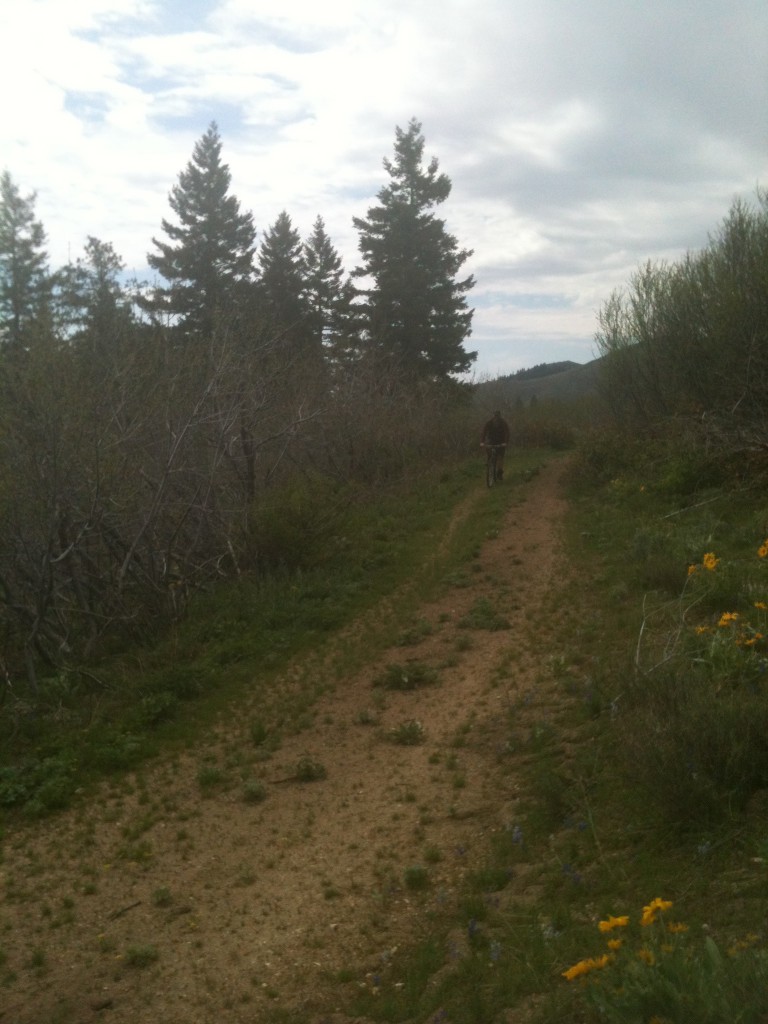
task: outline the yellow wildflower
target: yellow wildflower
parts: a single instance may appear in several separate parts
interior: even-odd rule
[[[651,903],[643,908],[643,912],[640,925],[645,926],[652,924],[656,919],[657,913],[666,911],[671,908],[673,904],[671,901],[666,901],[660,898],[655,898]]]
[[[695,628],[696,635],[700,635],[708,633],[711,631],[711,627],[704,625],[700,625]]]
[[[735,941],[727,950],[729,956],[735,957],[741,952],[748,949],[756,943],[759,939],[759,936],[749,933],[743,939]]]
[[[603,968],[610,962],[611,958],[607,953],[600,957],[584,959],[562,973],[563,978],[564,976],[569,982],[593,970]]]
[[[646,948],[641,948],[637,954],[638,958],[640,959],[649,966],[653,966],[655,963],[655,957],[652,951]]]
[[[754,646],[764,636],[760,633],[756,632],[750,636],[743,634],[737,641],[737,645],[750,646]]]
[[[761,546],[758,550],[758,556],[761,558],[765,558],[768,554],[768,540],[765,540]]]
[[[718,623],[718,626],[723,627],[729,626],[739,618],[739,612],[727,612],[722,614]]]
[[[666,929],[668,933],[677,934],[686,932],[689,930],[689,926],[683,923],[679,922],[671,922],[666,924]]]
[[[623,939],[609,939],[607,943],[608,948],[614,951],[620,949],[623,943]]]
[[[720,559],[715,556],[714,552],[707,552],[703,557],[702,563],[705,569],[709,571],[714,571],[720,560]]]
[[[591,969],[591,968],[586,960],[582,960],[577,963],[565,971],[562,972],[562,976],[568,981],[572,981],[581,976],[588,973]]]
[[[618,927],[627,927],[629,923],[629,918],[627,915],[618,917],[610,916],[605,920],[599,922],[598,927],[601,932],[608,932]]]
[[[689,577],[694,574],[697,570],[698,566],[695,564],[690,564],[688,567],[687,573]]]
[[[762,601],[754,601],[754,607],[760,610],[768,610],[768,604]]]

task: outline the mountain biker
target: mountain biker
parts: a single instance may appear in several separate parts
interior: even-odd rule
[[[496,479],[500,481],[503,477],[503,461],[506,447],[509,443],[510,437],[509,425],[503,418],[500,411],[496,410],[491,418],[484,425],[481,436],[481,446],[497,446],[497,462]]]

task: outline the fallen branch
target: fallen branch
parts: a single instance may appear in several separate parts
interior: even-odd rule
[[[127,906],[112,912],[108,916],[108,920],[114,920],[122,916],[132,909],[141,904],[142,900],[139,900]]]

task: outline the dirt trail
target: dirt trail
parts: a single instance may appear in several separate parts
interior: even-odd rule
[[[202,796],[198,776],[205,751],[148,769],[129,793],[117,786],[94,805],[76,810],[7,841],[1,866],[0,981],[12,970],[17,980],[0,987],[1,1024],[83,1024],[97,1020],[117,1024],[257,1024],[273,1006],[303,1006],[307,1020],[330,1020],[335,976],[344,971],[361,984],[371,984],[392,950],[412,937],[425,908],[450,901],[464,873],[482,861],[490,832],[515,823],[515,779],[507,774],[500,784],[498,749],[509,708],[535,687],[542,668],[532,647],[530,618],[553,583],[563,502],[559,492],[564,460],[555,460],[522,487],[498,537],[488,540],[472,569],[438,601],[419,610],[420,628],[411,645],[394,647],[355,678],[342,678],[313,708],[313,727],[285,740],[275,755],[252,768],[268,792],[264,802],[245,802],[239,785]],[[405,692],[373,688],[373,680],[391,663],[434,668],[438,683]],[[231,727],[206,754],[236,761],[254,756],[243,713],[243,728]],[[483,597],[491,600],[509,629],[469,628],[465,618]],[[289,781],[301,758],[320,763],[328,774],[316,782]],[[411,721],[423,724],[424,742],[411,746],[393,742],[390,734]],[[431,882],[424,894],[403,884],[407,871],[425,865]],[[472,502],[456,514],[471,514]]]

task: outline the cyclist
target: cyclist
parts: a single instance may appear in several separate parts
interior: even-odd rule
[[[503,477],[503,461],[506,447],[509,443],[510,437],[510,431],[508,423],[503,418],[498,409],[485,424],[481,436],[481,446],[497,446],[497,462],[496,479],[500,481]]]

